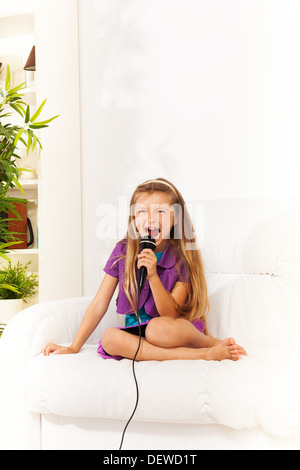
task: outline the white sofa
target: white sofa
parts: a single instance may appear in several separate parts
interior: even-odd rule
[[[210,328],[212,334],[222,338],[232,336],[248,350],[249,356],[241,358],[238,362],[174,361],[137,363],[136,368],[140,391],[140,402],[135,416],[126,433],[122,449],[300,449],[300,201],[282,200],[253,200],[210,201],[203,203],[203,252],[211,301]],[[117,323],[114,305],[78,355],[42,357],[41,349],[48,342],[71,343],[91,299],[79,298],[40,304],[23,311],[10,322],[0,342],[0,449],[118,449],[123,428],[133,409],[136,395],[131,361],[104,360],[96,355],[97,344],[104,328]]]

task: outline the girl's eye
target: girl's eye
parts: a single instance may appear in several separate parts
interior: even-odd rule
[[[157,212],[162,214],[166,214],[167,212],[167,210],[165,209],[158,209],[158,211]]]

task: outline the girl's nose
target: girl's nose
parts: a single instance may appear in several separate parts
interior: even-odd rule
[[[149,211],[148,216],[148,227],[155,226],[155,225],[157,222],[156,215],[154,213],[150,213]]]

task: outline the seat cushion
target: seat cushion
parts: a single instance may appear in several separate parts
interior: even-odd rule
[[[139,405],[134,419],[141,421],[151,421],[173,423],[221,424],[235,429],[254,428],[260,425],[260,415],[265,426],[271,434],[274,418],[263,412],[267,400],[269,408],[280,410],[281,406],[280,402],[285,399],[281,390],[278,397],[274,388],[271,402],[275,404],[275,409],[271,406],[270,399],[260,392],[260,384],[263,377],[266,384],[268,370],[272,370],[272,385],[276,382],[273,371],[278,357],[268,350],[259,351],[254,348],[249,357],[243,357],[237,362],[226,360],[221,362],[200,360],[194,361],[168,361],[160,362],[154,361],[135,363],[140,395]],[[92,417],[121,419],[128,420],[134,407],[136,398],[136,390],[132,372],[132,361],[125,359],[119,361],[105,360],[97,355],[97,345],[86,345],[78,355],[53,355],[46,357],[39,355],[30,362],[26,385],[29,407],[32,412],[44,414],[51,413],[57,415],[73,417]],[[300,393],[294,397],[297,402],[289,405],[299,407]],[[299,431],[299,426],[293,426],[293,434]],[[275,434],[278,427],[276,423]]]

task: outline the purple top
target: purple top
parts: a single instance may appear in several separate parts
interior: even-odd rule
[[[116,301],[117,307],[117,313],[122,314],[133,314],[134,312],[129,302],[123,289],[123,281],[125,266],[125,257],[127,248],[126,241],[124,242],[119,242],[115,247],[104,269],[105,273],[119,280],[119,294]],[[161,259],[157,264],[157,273],[165,289],[169,292],[171,292],[177,282],[188,282],[186,270],[181,259],[176,262],[176,257],[172,245],[169,243]],[[140,303],[139,308],[144,307],[146,313],[154,318],[159,316],[151,291],[147,278],[145,284],[140,296]],[[192,322],[203,334],[204,331],[204,324],[200,319]],[[137,279],[138,277],[138,269],[136,268]]]
[[[126,255],[127,246],[126,243],[119,242],[114,249],[104,269],[105,272],[111,276],[119,279],[119,294],[116,302],[117,304],[117,313],[122,314],[133,314],[134,312],[129,302],[123,289],[123,281],[125,266],[125,260],[124,256]],[[178,262],[176,268],[176,258],[172,247],[169,243],[161,259],[157,264],[157,273],[163,285],[168,292],[171,292],[177,282],[187,282],[187,275],[182,261]],[[147,314],[153,317],[159,316],[154,301],[147,278],[145,284],[140,296],[140,308],[144,307]],[[137,279],[138,277],[138,269],[136,268]]]

